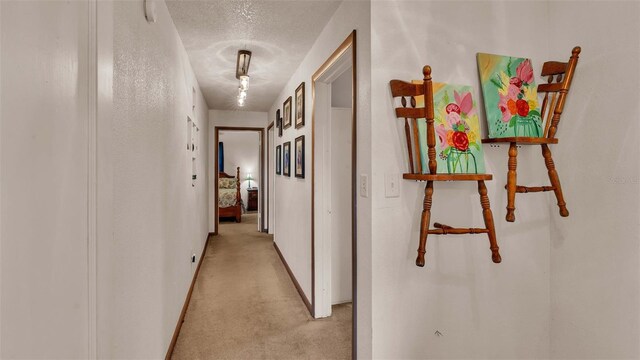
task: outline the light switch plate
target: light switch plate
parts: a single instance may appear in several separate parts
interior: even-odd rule
[[[388,174],[390,173],[386,174],[385,175],[385,195],[388,199],[389,198],[399,197],[399,183],[400,183],[399,179],[399,175],[396,173]]]
[[[359,187],[360,189],[360,196],[366,198],[369,196],[368,181],[368,176],[365,174],[361,174],[360,177]]]

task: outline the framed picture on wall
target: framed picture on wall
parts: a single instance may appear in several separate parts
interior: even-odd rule
[[[290,166],[291,168],[290,159],[290,147],[291,143],[290,141],[283,143],[283,157],[282,155],[283,161],[283,175],[286,176],[290,177]]]
[[[287,98],[287,99],[283,104],[283,128],[286,129],[290,127],[291,125],[292,118],[291,105],[292,101],[292,97],[291,96]]]
[[[305,84],[303,81],[298,87],[295,92],[295,128],[297,129],[303,127],[305,122]]]
[[[305,146],[304,135],[295,138],[295,149],[294,147],[295,155],[295,178],[305,178]]]
[[[275,166],[277,175],[281,175],[282,173],[282,149],[281,145],[277,145],[279,146],[276,146],[275,154],[275,158],[276,164]]]
[[[280,115],[280,109],[277,109],[276,114],[276,126],[277,132],[279,137],[282,137],[282,118]]]

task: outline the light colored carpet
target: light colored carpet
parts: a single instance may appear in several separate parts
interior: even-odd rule
[[[173,359],[345,359],[351,358],[352,316],[352,304],[334,306],[332,318],[314,320],[303,303],[273,246],[272,236],[257,232],[257,214],[244,214],[241,224],[229,223],[220,223],[220,234],[210,240],[194,289],[190,304],[173,355]]]

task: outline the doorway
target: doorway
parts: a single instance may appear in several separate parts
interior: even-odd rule
[[[357,136],[356,119],[356,35],[355,29],[338,48],[312,76],[312,220],[312,306],[314,318],[331,317],[334,307],[346,303],[352,303],[352,355],[356,356],[357,301],[356,262],[356,208],[357,204],[356,191],[356,142]]]
[[[262,231],[264,227],[264,182],[263,177],[264,171],[263,167],[264,155],[263,146],[264,140],[263,128],[215,127],[214,157],[213,161],[215,165],[214,176],[214,208],[215,234],[219,233],[221,216],[225,219],[229,218],[233,221],[242,221],[242,215],[254,212],[257,216],[258,231]],[[233,181],[228,181],[221,185],[220,178],[235,179],[238,184]],[[231,200],[233,197],[236,201]]]

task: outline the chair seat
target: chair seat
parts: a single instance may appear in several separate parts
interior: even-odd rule
[[[492,180],[492,174],[421,174],[405,173],[403,175],[403,179],[421,181],[477,181]]]
[[[482,139],[482,143],[515,143],[523,145],[530,145],[553,144],[558,144],[558,138],[552,138],[530,137],[506,137],[504,138],[488,138]]]

